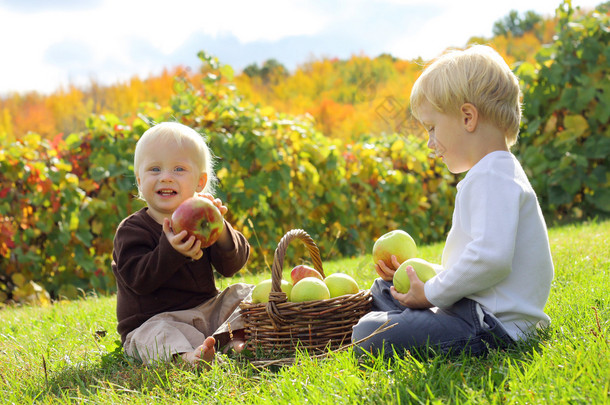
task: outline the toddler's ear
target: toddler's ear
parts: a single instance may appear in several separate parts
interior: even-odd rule
[[[478,110],[473,104],[469,103],[462,104],[461,111],[462,122],[465,128],[468,132],[472,132],[476,129],[478,122]]]
[[[206,172],[202,172],[199,178],[197,189],[197,192],[201,192],[205,187],[207,183],[208,177],[207,173]]]

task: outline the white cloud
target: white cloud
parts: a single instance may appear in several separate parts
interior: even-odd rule
[[[114,65],[116,70],[122,65],[125,70],[120,78],[125,79],[134,75],[147,75],[169,64],[161,59],[155,66],[146,61],[132,60],[130,48],[132,41],[147,42],[162,55],[169,55],[177,50],[196,33],[207,34],[211,36],[232,35],[243,43],[258,41],[274,41],[289,36],[305,36],[314,35],[330,23],[330,16],[320,13],[316,4],[307,1],[287,2],[275,0],[245,1],[217,1],[181,0],[170,2],[159,0],[138,1],[106,0],[96,8],[68,10],[63,6],[61,10],[22,13],[11,9],[0,9],[1,16],[0,33],[0,52],[8,57],[9,63],[3,63],[0,67],[0,92],[34,89],[45,92],[54,90],[60,83],[65,85],[69,82],[86,83],[91,76],[100,79],[107,76],[99,67]],[[44,60],[49,49],[59,50],[67,43],[85,45],[90,51],[75,68],[68,59],[64,66],[49,64]],[[120,72],[107,72],[112,75]]]
[[[230,33],[244,43],[263,40],[268,41],[275,41],[288,36],[307,35],[313,35],[324,29],[331,21],[331,16],[322,14],[316,2],[267,0],[224,2],[217,2],[216,9],[204,19],[206,26],[205,33],[211,34]]]
[[[262,46],[298,38],[296,47],[290,50],[290,56],[302,55],[301,63],[311,55],[340,55],[365,49],[373,56],[385,51],[406,59],[417,57],[432,58],[450,46],[463,46],[471,36],[490,36],[493,23],[513,9],[523,11],[532,9],[541,14],[552,14],[561,0],[513,0],[509,2],[491,2],[483,0],[338,0],[329,2],[324,0],[257,0],[204,1],[200,0],[106,0],[43,2],[41,6],[25,8],[27,4],[16,0],[0,2],[0,54],[4,55],[0,68],[0,92],[36,90],[42,92],[51,92],[61,85],[73,84],[85,85],[92,78],[107,84],[135,76],[145,76],[185,62],[184,55],[192,52],[193,59],[197,52],[217,38],[225,38],[212,46],[238,45],[235,50],[222,49],[228,57],[222,61],[229,64],[244,63],[244,58],[251,58],[248,63],[271,57],[281,60],[288,55],[285,42],[277,46]],[[573,0],[573,5],[593,6],[603,1]],[[252,56],[259,49],[276,53]]]
[[[387,48],[388,52],[398,57],[409,59],[421,57],[425,60],[439,56],[446,49],[452,47],[464,47],[468,40],[475,36],[484,37],[492,37],[493,23],[503,18],[512,10],[517,10],[521,13],[531,10],[548,17],[554,15],[561,1],[549,0],[538,0],[534,2],[530,0],[513,0],[509,2],[494,2],[473,0],[467,1],[439,0],[384,0],[402,4],[424,4],[437,7],[438,13],[434,16],[426,20],[416,32],[409,32],[389,42]],[[580,6],[584,8],[593,8],[598,2],[587,0],[579,1],[573,0],[573,7]]]

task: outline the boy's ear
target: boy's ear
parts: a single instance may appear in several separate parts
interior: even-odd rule
[[[469,103],[464,103],[461,107],[460,111],[463,124],[465,129],[469,132],[474,132],[477,126],[479,118],[477,108],[473,104]]]
[[[197,187],[197,192],[201,192],[205,187],[207,183],[208,177],[207,173],[206,172],[202,172],[199,178],[198,184]]]

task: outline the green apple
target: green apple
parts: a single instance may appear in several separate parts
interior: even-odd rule
[[[290,300],[293,302],[300,302],[316,300],[321,300],[330,298],[330,292],[324,281],[321,280],[315,277],[307,277],[302,279],[293,286],[290,296]]]
[[[359,292],[359,287],[356,281],[350,276],[346,274],[342,273],[334,273],[327,276],[324,280],[324,282],[328,288],[330,293],[330,297],[332,298],[348,294],[355,294]]]
[[[399,293],[407,293],[410,288],[410,281],[407,274],[406,269],[407,266],[412,266],[420,280],[425,283],[426,282],[436,275],[436,273],[432,264],[425,260],[420,258],[412,258],[407,260],[401,264],[394,274],[393,281],[394,286]]]
[[[416,257],[417,249],[414,239],[406,232],[402,230],[393,230],[381,236],[374,244],[372,254],[374,263],[377,264],[379,260],[382,260],[388,267],[393,268],[391,257],[392,255],[396,256],[399,263],[402,263],[411,258]]]
[[[272,287],[272,279],[268,279],[260,282],[256,285],[252,291],[252,303],[263,303],[268,302],[269,297]],[[287,300],[290,300],[291,291],[293,286],[285,280],[281,280],[281,284],[280,288],[287,296]]]

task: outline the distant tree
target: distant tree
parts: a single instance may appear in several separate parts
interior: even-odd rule
[[[533,11],[528,11],[521,15],[515,10],[511,10],[508,15],[494,23],[492,31],[495,36],[508,36],[510,34],[515,37],[521,37],[527,32],[534,31],[536,25],[543,20],[541,16]]]
[[[399,59],[388,53],[380,53],[382,54],[378,55],[377,59],[384,59],[384,58],[388,59],[392,62],[395,62]]]
[[[256,63],[252,63],[247,66],[243,69],[243,74],[247,75],[248,77],[252,78],[260,76],[260,69]]]
[[[288,77],[289,73],[285,66],[280,63],[274,59],[268,59],[263,65],[261,69],[261,74],[264,80],[266,79],[268,80],[274,77]]]
[[[595,8],[598,10],[602,12],[610,12],[610,1],[606,1],[606,2],[600,4]]]
[[[265,61],[261,67],[260,67],[255,63],[249,65],[244,68],[243,73],[251,78],[259,77],[264,84],[276,84],[280,80],[289,76],[289,72],[286,67],[275,59],[270,59]]]

